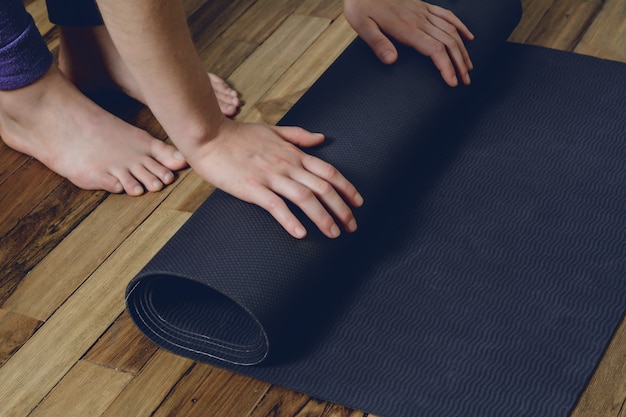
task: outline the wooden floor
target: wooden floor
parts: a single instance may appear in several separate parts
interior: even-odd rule
[[[124,291],[127,283],[213,190],[211,186],[203,182],[190,170],[181,172],[175,184],[160,192],[138,198],[79,190],[35,161],[11,150],[0,141],[0,416],[111,416],[118,417],[153,416],[280,417],[365,416],[361,413],[184,359],[158,349],[137,332],[124,310]],[[304,92],[355,36],[342,16],[341,0],[186,0],[192,34],[207,68],[227,78],[241,93],[246,103],[237,119],[275,123]],[[537,44],[626,62],[626,0],[524,0],[524,19],[512,36],[513,41]],[[573,414],[578,417],[626,417],[626,325],[622,325]],[[56,29],[47,21],[44,0],[25,1],[52,50],[58,47]],[[165,135],[147,111],[142,110],[132,120],[161,138]]]

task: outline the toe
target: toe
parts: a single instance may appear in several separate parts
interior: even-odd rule
[[[170,172],[182,169],[187,166],[187,162],[184,157],[176,148],[157,139],[153,139],[151,143],[151,155],[154,160],[161,164]],[[168,173],[162,170],[162,176]],[[160,176],[161,180],[165,180],[165,177]]]
[[[171,184],[174,180],[175,177],[172,171],[153,159],[145,160],[144,166],[149,172],[156,176],[161,184],[161,186]]]
[[[145,190],[143,186],[133,174],[127,171],[115,174],[119,181],[122,185],[124,190],[128,195],[133,196],[139,196],[144,194]]]
[[[80,186],[81,188],[92,189],[101,189],[113,193],[118,194],[124,192],[124,187],[120,181],[114,176],[109,174],[107,174],[102,177],[100,181],[100,185],[93,187],[88,187]]]

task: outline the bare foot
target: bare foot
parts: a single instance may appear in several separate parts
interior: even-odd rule
[[[125,65],[113,43],[105,26],[101,25],[87,28],[60,27],[59,68],[69,79],[83,91],[91,91],[106,88],[120,89],[128,95],[145,104],[145,100],[134,78]],[[240,104],[237,92],[227,85],[223,79],[212,73],[208,73],[209,78],[222,112],[226,116],[235,115]]]
[[[102,109],[85,96],[53,65],[36,83],[19,89],[0,92],[0,135],[8,146],[34,157],[81,188],[93,190],[104,190],[115,193],[125,192],[131,195],[143,194],[144,190],[157,191],[174,180],[173,171],[186,167],[186,161],[176,149],[151,136],[146,132],[127,123]]]

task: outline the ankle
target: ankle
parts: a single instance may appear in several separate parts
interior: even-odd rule
[[[32,84],[18,89],[1,91],[0,92],[0,127],[8,121],[19,122],[24,119],[43,98],[45,94],[45,89],[40,87],[41,79]]]

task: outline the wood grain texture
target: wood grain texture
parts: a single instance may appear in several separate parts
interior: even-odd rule
[[[118,417],[123,416],[142,417],[153,416],[154,411],[158,408],[170,391],[189,370],[193,365],[193,361],[159,350],[150,360],[106,410],[101,417]]]
[[[32,318],[1,309],[0,310],[0,367],[31,337],[40,325],[40,321]]]
[[[30,212],[63,181],[63,178],[51,171],[34,159],[30,159],[12,174],[12,181],[5,181],[0,188],[0,236],[4,235],[16,225],[24,212]],[[25,194],[24,190],[30,191]]]
[[[3,304],[3,308],[45,321],[125,240],[146,218],[168,194],[172,187],[161,192],[148,194],[140,198],[129,198],[123,195],[111,195],[84,221],[80,224],[47,256],[22,280],[16,290]],[[27,302],[35,297],[36,303]]]
[[[223,37],[230,39],[256,43],[260,45],[285,21],[298,6],[298,2],[291,0],[258,0],[224,32]]]
[[[132,378],[132,375],[86,362],[80,360],[53,389],[50,393],[28,417],[47,417],[54,416],[73,417],[96,416],[102,413],[106,408],[119,394]]]
[[[604,0],[602,8],[597,17],[584,34],[580,42],[574,50],[578,53],[585,54],[618,61],[626,62],[626,1],[622,0]]]
[[[584,1],[578,0],[560,1],[549,9],[543,17],[540,25],[534,30],[526,41],[526,43],[534,44],[567,51],[572,51],[582,37],[589,25],[600,10],[602,6],[602,2],[598,0]]]
[[[83,191],[72,185],[68,181],[64,181],[34,208],[29,211],[15,211],[21,213],[21,217],[15,227],[1,238],[0,267],[2,274],[0,281],[0,304],[7,300],[28,273],[57,245],[75,227],[105,198],[106,193]],[[32,295],[27,304],[32,304]]]
[[[4,408],[7,416],[18,416],[28,414],[64,376],[89,348],[119,315],[124,308],[124,292],[127,283],[188,218],[188,214],[170,211],[166,211],[151,217],[134,233],[98,269],[39,329],[20,350],[15,353],[0,369],[0,402]]]
[[[10,178],[29,158],[22,154],[11,149],[0,140],[0,186]]]
[[[241,92],[241,96],[246,105],[241,111],[237,118],[244,120],[248,111],[280,77],[304,52],[329,25],[330,21],[326,19],[297,15],[292,15],[260,46],[233,73],[228,79],[231,84]],[[275,53],[281,51],[280,55]]]
[[[323,72],[341,53],[352,41],[356,37],[355,33],[342,15],[333,22],[283,75],[278,79],[261,99],[253,106],[258,114],[255,121],[261,121],[271,124],[276,124],[293,105],[319,77]]]
[[[83,358],[83,360],[121,372],[131,374],[137,374],[146,364],[159,348],[146,338],[134,324],[128,314],[124,311],[115,321],[90,349]]]
[[[191,370],[183,377],[156,412],[153,417],[178,416],[194,417],[215,416],[247,416],[269,388],[270,384],[251,379],[204,364],[195,364]],[[236,391],[238,395],[231,395]]]
[[[123,293],[127,282],[215,189],[189,169],[179,172],[176,183],[159,193],[134,198],[80,190],[28,157],[10,150],[0,141],[0,416],[65,416],[80,415],[116,417],[163,416],[274,417],[363,417],[367,414],[178,357],[157,348],[141,334],[124,311]],[[245,102],[238,120],[276,123],[356,36],[341,14],[342,0],[184,0],[192,36],[206,68],[222,75],[238,88]],[[510,39],[516,42],[537,44],[626,62],[626,0],[523,0],[523,18]],[[571,417],[626,417],[626,323],[622,323]],[[56,53],[59,32],[47,19],[44,0],[25,0],[28,11],[32,13],[50,49]],[[127,109],[120,109],[124,117],[162,140],[167,136],[147,108],[131,116]]]

